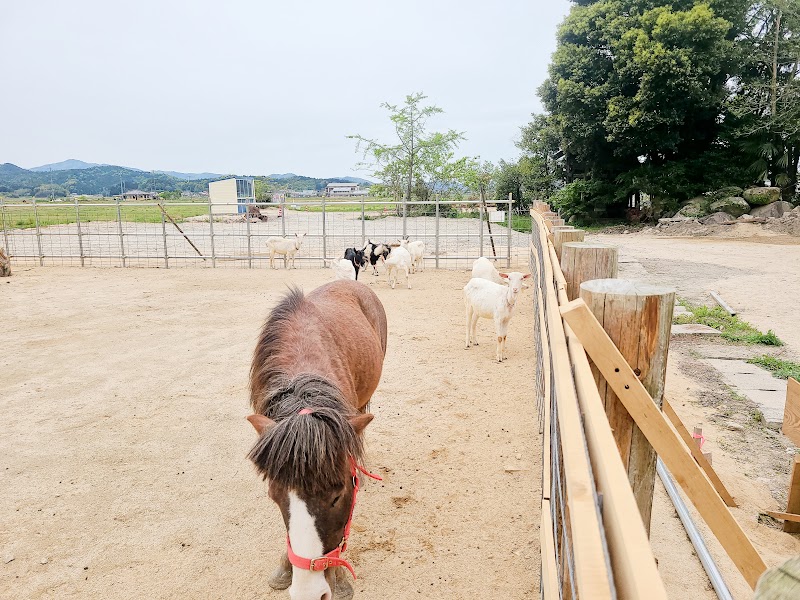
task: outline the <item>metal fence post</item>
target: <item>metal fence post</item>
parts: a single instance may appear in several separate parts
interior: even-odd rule
[[[361,198],[361,245],[362,249],[366,244],[365,229],[365,198],[363,195]]]
[[[120,247],[120,256],[123,268],[126,266],[126,260],[124,244],[124,235],[123,231],[121,215],[120,202],[119,198],[116,198],[116,207],[118,227],[118,231]]]
[[[286,221],[287,217],[286,214],[285,199],[285,195],[281,193],[280,198],[280,204],[281,226],[281,233],[282,237],[286,237]]]
[[[513,198],[512,193],[509,193],[508,209],[507,214],[507,268],[510,268],[511,264],[512,233],[513,233],[512,225],[513,221],[512,218],[512,214]]]
[[[11,249],[9,245],[8,230],[6,212],[5,203],[4,199],[0,196],[0,216],[2,219],[3,234],[4,242],[4,247],[8,255],[12,254],[11,253]]]
[[[39,218],[36,197],[33,198],[33,203],[35,219],[35,224],[37,240],[37,245],[39,257],[40,266],[43,266],[43,260],[44,256],[42,250],[40,223]]]
[[[483,251],[484,247],[484,215],[483,202],[479,206],[480,225],[479,236],[480,250],[479,257],[484,255]]]
[[[161,213],[162,233],[164,253],[165,268],[169,269],[169,263],[168,250],[166,228],[166,221],[163,209],[159,212]]]
[[[209,217],[210,243],[211,247],[212,267],[216,267],[215,241],[214,235],[213,220],[213,216],[211,200],[209,199],[208,209]]]
[[[77,236],[80,256],[81,266],[85,266],[85,258],[83,245],[82,240],[82,236],[79,205],[76,197],[75,202],[76,219],[77,231]]]
[[[252,260],[251,237],[251,220],[249,215],[245,214],[246,227],[247,233],[247,242],[248,264],[248,268],[252,268]]]
[[[322,201],[322,238],[323,260],[327,258],[327,243],[326,212],[326,198],[327,197],[323,196]]]
[[[402,235],[404,239],[407,234],[407,200],[404,196],[403,201],[402,227]]]
[[[440,228],[440,209],[439,198],[440,197],[436,196],[435,215],[435,268],[438,269],[439,267],[439,242],[440,238],[439,234]]]

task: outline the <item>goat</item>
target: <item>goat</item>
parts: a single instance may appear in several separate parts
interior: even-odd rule
[[[324,259],[324,262],[334,270],[335,279],[338,280],[342,279],[357,280],[357,271],[354,267],[353,263],[347,259],[343,258],[335,260],[328,259]]]
[[[506,359],[505,348],[507,332],[518,295],[523,287],[528,287],[523,281],[532,275],[515,272],[499,275],[508,281],[508,287],[482,278],[473,278],[464,287],[464,298],[466,313],[466,349],[470,348],[471,344],[478,345],[476,331],[477,323],[479,318],[493,319],[497,338],[496,353],[496,358],[499,363]]]
[[[502,277],[490,260],[484,257],[480,257],[473,263],[472,272],[472,278],[478,278],[490,281],[499,284],[504,284],[508,281]]]
[[[411,272],[415,273],[418,267],[422,267],[421,270],[424,270],[424,261],[423,257],[425,248],[424,242],[420,240],[414,241],[409,241],[407,237],[399,243],[409,251],[412,259],[412,267]]]
[[[296,268],[295,263],[295,256],[301,246],[305,233],[295,234],[295,238],[273,237],[267,238],[266,242],[270,255],[270,267],[274,269],[274,258],[276,254],[283,255],[284,264],[284,268],[288,268],[288,261],[291,261],[292,268]]]
[[[401,246],[392,249],[387,258],[381,255],[381,259],[387,269],[389,284],[393,290],[398,278],[398,271],[405,271],[407,286],[411,290],[409,275],[412,263],[411,256],[406,248]]]
[[[349,260],[352,264],[355,271],[355,278],[357,281],[360,268],[365,268],[365,258],[363,250],[359,250],[355,248],[346,248],[344,255],[344,259]]]
[[[369,261],[373,268],[373,275],[378,276],[379,275],[377,267],[377,263],[382,256],[385,260],[389,255],[390,249],[387,244],[375,243],[370,240],[369,239],[363,250],[365,256]]]

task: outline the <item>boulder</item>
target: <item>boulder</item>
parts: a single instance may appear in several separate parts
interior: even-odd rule
[[[743,194],[744,199],[752,206],[763,206],[780,200],[781,196],[781,189],[778,187],[756,187],[745,190]]]
[[[705,216],[709,213],[708,208],[708,199],[701,197],[697,197],[688,201],[674,216],[674,218],[678,218],[682,217],[687,218],[699,218]]]
[[[754,207],[749,213],[754,217],[761,217],[765,218],[772,217],[781,217],[785,213],[793,210],[793,208],[791,204],[785,201],[778,201],[762,206]]]
[[[746,213],[750,212],[750,205],[742,197],[731,197],[713,202],[710,206],[710,212],[714,213],[719,212],[724,212],[734,217],[738,217]]]
[[[725,212],[716,212],[699,220],[703,225],[715,224],[722,224],[734,222],[736,220],[735,217]]]

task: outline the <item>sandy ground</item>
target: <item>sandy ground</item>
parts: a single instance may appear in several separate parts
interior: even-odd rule
[[[672,338],[665,392],[686,426],[702,424],[706,438],[705,450],[712,452],[714,468],[741,506],[731,510],[769,566],[775,565],[800,552],[800,536],[783,533],[778,522],[758,515],[763,510],[785,510],[790,465],[796,449],[782,434],[767,429],[752,419],[754,404],[730,392],[715,370],[697,361],[702,356],[727,355],[745,358],[767,353],[797,360],[800,356],[800,307],[796,301],[800,294],[800,239],[787,237],[735,240],[706,238],[680,239],[635,234],[592,236],[596,239],[620,246],[620,277],[675,286],[678,295],[696,303],[712,304],[707,291],[716,290],[739,312],[739,316],[762,330],[773,329],[786,344],[783,348],[735,345],[716,339]],[[680,597],[681,588],[687,597],[716,599],[659,480],[657,480],[651,535],[655,555],[671,597]],[[736,599],[752,598],[752,592],[693,508],[693,516]],[[731,423],[741,426],[742,430],[730,428]]]
[[[20,268],[0,285],[4,331],[0,339],[0,394],[4,422],[0,439],[0,598],[289,598],[285,592],[271,592],[265,583],[283,546],[285,534],[280,516],[245,456],[255,438],[247,421],[246,375],[257,331],[268,311],[292,281],[310,289],[332,278],[330,270],[280,271],[38,268]],[[532,305],[522,301],[509,333],[507,363],[495,364],[490,323],[479,325],[480,347],[464,351],[461,288],[468,277],[463,271],[429,271],[411,277],[414,289],[389,289],[384,278],[364,277],[385,303],[390,325],[389,348],[382,380],[371,405],[376,418],[367,430],[369,466],[385,476],[383,484],[369,482],[359,499],[349,555],[358,573],[357,596],[363,598],[532,598],[538,589],[541,456],[532,385]],[[524,469],[507,474],[505,466]]]

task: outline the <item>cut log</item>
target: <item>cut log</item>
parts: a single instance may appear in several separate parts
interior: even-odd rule
[[[570,301],[578,297],[581,282],[599,279],[611,279],[617,277],[618,263],[618,250],[616,246],[592,242],[564,242],[562,246],[562,254],[560,260],[561,266],[566,282],[566,291]]]
[[[663,396],[675,293],[673,288],[617,279],[599,279],[580,284],[580,295],[636,374],[657,406],[661,407]],[[646,529],[649,534],[656,467],[656,453],[612,389],[608,385],[597,367],[592,362],[592,367],[604,405]]]
[[[580,229],[564,229],[560,227],[557,230],[554,226],[553,237],[553,244],[559,261],[559,263],[562,255],[562,247],[564,243],[573,242],[583,242],[585,234],[585,231]]]
[[[800,456],[795,455],[789,487],[788,493],[787,508],[786,512],[793,514],[800,514]],[[800,532],[800,523],[789,521],[784,521],[783,531],[789,533],[796,533]]]
[[[755,591],[754,600],[792,600],[800,597],[800,557],[793,557],[782,564],[766,571],[759,580]]]
[[[787,391],[783,422],[781,428],[781,432],[797,446],[800,446],[800,384],[793,378],[788,378]]]

